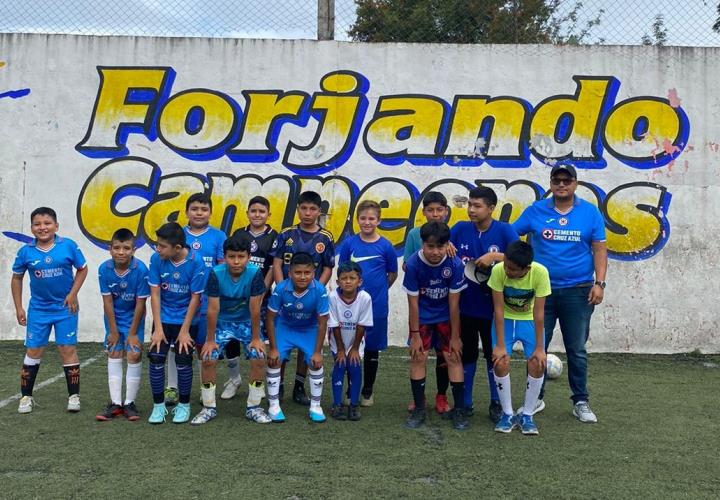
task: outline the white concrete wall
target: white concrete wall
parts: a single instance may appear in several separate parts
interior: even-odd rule
[[[273,226],[292,223],[292,202],[299,189],[318,188],[329,202],[328,226],[338,238],[352,229],[353,208],[361,197],[387,200],[384,217],[398,223],[383,232],[400,248],[407,230],[422,217],[416,210],[422,191],[434,185],[453,200],[452,221],[463,219],[466,187],[480,181],[495,188],[501,200],[496,216],[512,220],[547,188],[550,165],[569,156],[580,166],[581,195],[598,204],[606,217],[611,255],[605,304],[598,308],[592,324],[591,348],[596,351],[667,353],[694,350],[720,352],[717,309],[720,208],[720,129],[714,117],[720,109],[718,50],[635,47],[464,46],[389,44],[367,45],[335,42],[0,35],[0,231],[29,234],[29,213],[38,205],[49,205],[59,212],[61,233],[77,240],[90,261],[91,273],[81,293],[81,342],[102,338],[101,307],[95,268],[108,255],[102,246],[116,228],[125,226],[150,238],[168,215],[183,211],[185,197],[204,188],[211,189],[215,206],[213,222],[230,230],[244,224],[244,207],[250,196],[262,192],[273,201]],[[22,339],[25,331],[16,324],[9,288],[10,264],[21,243],[12,235],[0,237],[0,282],[7,284],[0,296],[0,339]],[[398,283],[391,294],[391,342],[400,346],[406,337],[406,303]],[[279,124],[277,134],[269,133],[267,113],[276,97],[283,93],[282,110],[295,120]],[[487,109],[497,114],[492,135],[478,141],[479,117]],[[185,129],[187,113],[196,105],[205,110],[205,120]],[[569,136],[554,137],[565,112],[575,120]],[[147,260],[151,251],[146,244],[137,254]],[[136,87],[155,88],[155,92],[127,91]],[[341,70],[341,77],[324,76]]]

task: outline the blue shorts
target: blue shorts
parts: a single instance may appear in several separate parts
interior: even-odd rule
[[[305,364],[309,364],[311,358],[315,351],[315,346],[317,339],[317,326],[303,329],[293,328],[289,328],[277,321],[275,332],[275,337],[279,354],[280,361],[288,361],[291,351],[296,348],[305,354]]]
[[[382,351],[388,348],[388,317],[373,317],[373,326],[365,329],[365,350],[370,351]]]
[[[517,340],[522,342],[525,358],[529,359],[536,347],[534,320],[519,320],[505,319],[504,321],[506,350],[508,354],[512,354],[513,346]],[[493,348],[497,342],[494,321],[491,332]],[[543,348],[544,346],[544,332],[543,334]]]
[[[229,343],[233,341],[239,342],[242,346],[246,359],[257,359],[258,356],[253,356],[250,350],[249,345],[252,340],[251,322],[247,321],[235,322],[218,320],[216,325],[215,338],[219,350],[218,357],[224,357],[226,348]]]
[[[118,332],[120,337],[118,342],[112,350],[112,352],[118,352],[126,350],[128,335],[128,330],[124,329],[118,328]],[[141,345],[143,344],[144,340],[145,327],[143,318],[138,326],[137,335]],[[105,329],[106,331],[104,341],[104,346],[106,351],[111,352],[108,348],[109,326],[105,320]],[[128,349],[128,351],[139,352],[137,349]]]
[[[38,348],[46,346],[49,341],[50,332],[54,327],[55,337],[55,343],[58,345],[77,345],[78,313],[72,314],[67,309],[59,311],[42,311],[30,309],[27,316],[27,322],[25,346],[29,348]]]

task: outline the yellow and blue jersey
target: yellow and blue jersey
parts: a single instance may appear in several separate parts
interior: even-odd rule
[[[315,266],[315,278],[319,279],[325,267],[334,267],[335,249],[333,235],[322,227],[314,233],[306,232],[297,225],[282,230],[273,243],[271,253],[272,257],[282,259],[283,263],[282,267],[283,277],[288,279],[289,273],[289,263],[295,253],[305,252],[312,256]]]

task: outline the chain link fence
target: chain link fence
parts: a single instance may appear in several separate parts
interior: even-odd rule
[[[718,18],[718,0],[371,0],[126,0],[121,3],[109,0],[6,0],[0,3],[0,32],[57,33],[100,35],[242,38],[291,38],[316,39],[320,31],[318,11],[334,7],[334,39],[345,41],[443,42],[454,43],[570,43],[619,45],[641,45],[720,46],[720,35],[712,29]]]

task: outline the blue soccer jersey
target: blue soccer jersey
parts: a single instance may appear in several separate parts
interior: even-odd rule
[[[430,325],[444,322],[450,319],[449,303],[448,299],[449,293],[459,293],[467,287],[464,276],[464,266],[458,257],[451,258],[445,257],[439,264],[433,265],[427,262],[421,250],[409,258],[406,264],[405,275],[403,283],[403,288],[408,295],[419,296],[419,319],[421,325]]]
[[[359,235],[354,235],[341,245],[339,262],[353,261],[359,265],[362,271],[363,290],[367,291],[372,298],[373,310],[373,316],[380,317],[387,317],[389,309],[388,300],[388,288],[387,273],[398,273],[397,255],[393,246],[384,236],[372,243],[364,242]]]
[[[193,233],[189,226],[185,226],[184,230],[186,237],[186,245],[201,257],[209,271],[218,264],[224,261],[223,243],[228,238],[224,232],[211,226],[208,226],[198,233]],[[205,315],[207,308],[207,298],[203,295],[201,302],[200,313]],[[208,271],[206,277],[206,281],[210,274]]]
[[[232,322],[250,321],[249,301],[252,296],[263,295],[266,290],[262,273],[259,267],[252,263],[249,263],[239,277],[235,278],[231,275],[226,264],[220,264],[211,270],[206,289],[207,296],[219,298],[220,302],[220,309],[218,315],[218,320]]]
[[[504,252],[509,244],[519,239],[517,234],[511,225],[500,221],[492,220],[490,226],[484,231],[480,231],[472,221],[460,221],[451,228],[451,241],[457,250],[457,255],[464,264],[469,261],[473,261],[489,252]],[[468,316],[491,319],[493,315],[493,308],[492,293],[486,283],[478,284],[468,280],[466,289],[462,292],[460,300],[460,309],[461,313]]]
[[[606,240],[604,220],[598,209],[590,203],[576,196],[572,209],[567,213],[562,214],[555,209],[554,199],[550,198],[537,201],[527,208],[512,226],[519,235],[529,235],[529,240],[534,250],[534,260],[544,265],[549,271],[552,288],[570,287],[586,283],[592,283],[594,279],[594,265],[592,251],[592,242]]]
[[[193,251],[189,251],[187,257],[177,264],[169,259],[161,259],[157,253],[153,254],[150,261],[149,274],[149,286],[154,287],[159,287],[161,294],[161,319],[163,323],[179,325],[183,323],[191,298],[193,294],[202,294],[205,288],[208,271],[201,257]],[[193,323],[197,321],[198,317],[196,313]]]
[[[137,298],[147,298],[150,294],[148,279],[148,269],[143,262],[133,257],[127,269],[121,273],[116,272],[114,260],[110,259],[101,264],[98,270],[99,287],[102,296],[112,296],[115,319],[119,331],[126,332],[130,329],[135,311],[136,302]],[[143,317],[140,324],[144,324]]]
[[[16,256],[12,269],[12,273],[23,275],[27,270],[30,277],[30,288],[31,296],[28,309],[47,312],[55,312],[67,310],[64,301],[71,290],[74,280],[73,268],[80,270],[86,266],[86,260],[76,243],[68,238],[56,236],[53,245],[47,249],[37,248],[35,240],[21,247]]]
[[[322,228],[313,233],[306,232],[297,225],[282,230],[273,243],[271,253],[272,257],[282,259],[283,263],[282,270],[284,279],[288,278],[290,260],[295,253],[305,252],[311,255],[315,264],[315,278],[319,279],[325,267],[334,267],[335,250],[333,236],[330,232]]]
[[[276,326],[285,330],[290,330],[294,329],[305,330],[316,328],[318,324],[317,317],[329,314],[329,301],[328,294],[324,286],[317,280],[313,280],[305,291],[298,295],[294,290],[294,286],[291,280],[286,279],[276,286],[270,298],[268,309],[277,313]]]

